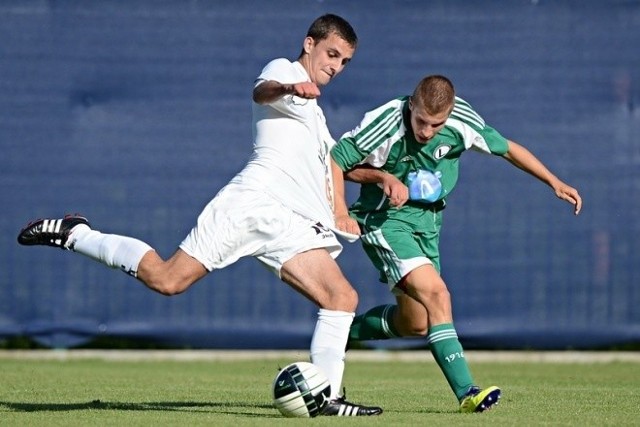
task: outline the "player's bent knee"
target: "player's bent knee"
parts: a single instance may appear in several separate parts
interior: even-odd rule
[[[165,296],[174,296],[183,293],[188,287],[183,284],[176,281],[168,280],[158,280],[160,281],[146,282],[144,283],[151,289]]]
[[[449,305],[451,301],[451,296],[446,286],[442,286],[432,290],[428,298],[432,301],[437,303],[439,305]]]
[[[413,327],[408,330],[403,336],[414,337],[426,337],[427,335],[427,329],[426,327],[422,327],[416,326],[418,327]]]
[[[332,292],[329,297],[324,308],[342,311],[350,312],[354,312],[357,307],[358,303],[358,295],[355,289],[349,286],[342,289],[338,292]]]
[[[402,337],[423,337],[427,336],[428,329],[427,325],[408,323],[410,324],[404,324],[396,326],[399,332]]]

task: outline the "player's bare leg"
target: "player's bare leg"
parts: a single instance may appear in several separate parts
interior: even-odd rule
[[[475,385],[465,357],[464,352],[453,323],[450,293],[440,275],[432,265],[423,265],[410,272],[403,280],[403,289],[406,293],[424,306],[428,315],[429,326],[427,333],[427,339],[431,352],[444,374],[452,390],[460,403],[460,412],[481,412],[497,404],[501,396],[500,388],[493,386],[483,390]]]
[[[451,300],[450,294],[444,281],[434,267],[428,263],[413,270],[408,274],[403,279],[400,285],[407,295],[413,298],[423,306],[428,314],[429,325],[433,326],[445,323],[452,323],[453,319],[452,315]]]
[[[428,331],[429,321],[426,309],[423,304],[411,297],[405,294],[396,295],[396,305],[393,310],[392,319],[396,331],[403,337],[411,337],[426,336]]]
[[[382,408],[359,405],[346,401],[344,395],[341,396],[342,381],[344,370],[345,348],[350,328],[358,301],[357,293],[343,275],[337,264],[325,249],[315,249],[296,255],[281,267],[281,279],[320,307],[310,349],[311,361],[325,373],[331,384],[331,400],[323,410],[322,415],[333,416],[368,416],[382,414]]]
[[[283,264],[281,271],[281,279],[323,309],[351,312],[355,311],[358,303],[358,294],[346,279],[335,261],[325,249],[314,249],[298,254]]]
[[[204,266],[198,261],[179,248],[169,259],[165,261],[159,256],[155,250],[151,250],[144,255],[139,264],[137,272],[137,278],[145,284],[149,288],[164,295],[170,296],[179,294],[185,291],[194,283],[206,275],[208,272]]]
[[[450,297],[445,285],[438,275],[432,276],[425,276],[435,270],[431,265],[425,265],[410,272],[398,285],[395,291],[397,305],[383,305],[375,307],[360,315],[356,318],[350,332],[350,341],[373,340],[412,336],[427,336],[429,324],[451,322]],[[416,288],[415,283],[426,283],[426,279],[436,279],[436,285],[431,289]],[[428,300],[434,313],[433,321],[424,303]]]
[[[80,253],[112,268],[119,269],[137,278],[151,289],[165,295],[174,295],[182,292],[208,272],[203,265],[179,249],[172,257],[165,261],[146,243],[134,238],[112,234],[106,234],[92,229],[87,219],[79,215],[68,215],[63,218],[55,219],[42,219],[31,222],[19,232],[18,239],[19,244],[30,246],[41,245],[56,247]]]
[[[482,390],[475,386],[453,323],[450,295],[445,283],[433,266],[427,264],[412,270],[397,286],[405,293],[396,295],[397,305],[384,305],[373,308],[357,318],[356,328],[351,328],[350,337],[355,340],[392,338],[399,336],[426,336],[431,351],[457,398],[462,412],[479,412],[490,408],[498,402],[501,393],[500,389],[494,386]]]

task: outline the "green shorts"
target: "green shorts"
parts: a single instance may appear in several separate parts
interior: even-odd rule
[[[380,280],[388,284],[391,290],[404,277],[410,272],[420,266],[430,264],[440,271],[439,237],[442,220],[442,211],[436,212],[431,211],[429,221],[418,227],[401,219],[390,218],[386,215],[369,215],[366,221],[366,225],[361,224],[362,232],[361,241],[366,253],[380,273]]]

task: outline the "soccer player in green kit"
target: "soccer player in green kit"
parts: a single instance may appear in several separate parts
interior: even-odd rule
[[[397,304],[378,306],[356,317],[350,329],[350,341],[382,339],[407,336],[425,336],[431,351],[459,402],[461,412],[481,412],[494,406],[501,397],[501,391],[496,385],[482,389],[474,383],[453,323],[450,293],[440,274],[439,235],[446,199],[457,183],[460,156],[469,149],[501,156],[517,167],[532,175],[552,188],[557,197],[572,204],[575,215],[580,212],[582,201],[578,191],[557,178],[546,166],[524,147],[506,138],[485,123],[469,104],[455,96],[454,86],[445,76],[427,76],[418,84],[412,96],[395,99],[367,113],[358,127],[342,136],[331,152],[335,165],[343,171],[347,180],[361,183],[359,199],[348,210],[344,200],[344,187],[337,189],[336,223],[345,231],[359,234],[365,251],[395,296]]]

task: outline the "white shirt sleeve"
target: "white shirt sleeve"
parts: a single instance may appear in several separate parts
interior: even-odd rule
[[[268,63],[263,69],[261,73],[255,81],[254,88],[266,81],[276,81],[282,84],[292,84],[310,80],[301,66],[299,67],[285,58],[278,58]],[[303,116],[301,109],[308,104],[310,100],[293,95],[282,96],[268,105],[287,116],[299,117]]]

